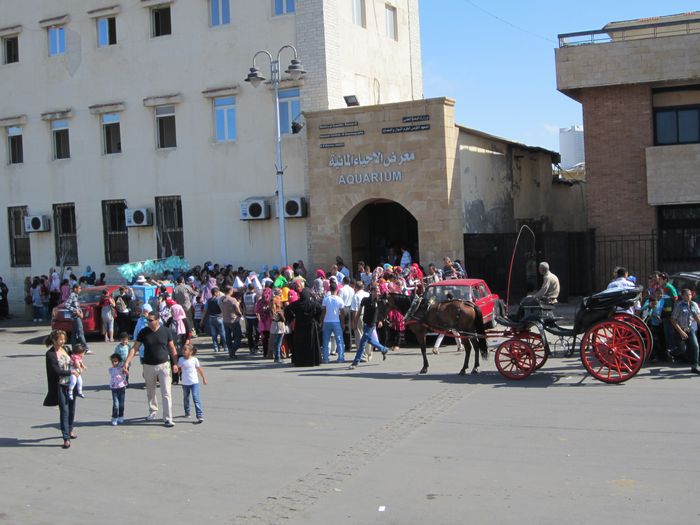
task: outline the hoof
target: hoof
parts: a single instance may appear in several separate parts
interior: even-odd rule
[[[471,374],[475,375],[479,373],[478,368],[477,370],[476,368],[472,370]]]
[[[457,374],[461,376],[466,375],[466,373],[465,369],[463,369]]]
[[[438,349],[433,348],[432,351],[433,354],[435,355],[439,355],[439,353]]]
[[[428,368],[422,368],[419,373],[420,374],[426,374],[428,370],[426,369]]]

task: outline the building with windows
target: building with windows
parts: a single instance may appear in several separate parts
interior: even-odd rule
[[[599,30],[559,35],[560,45],[556,52],[557,86],[560,91],[582,104],[585,139],[587,210],[588,226],[595,229],[600,253],[610,250],[610,256],[598,260],[598,274],[605,280],[615,265],[628,265],[634,273],[644,276],[656,267],[671,272],[681,269],[698,269],[700,263],[700,93],[700,12],[611,23]]]
[[[267,208],[276,193],[274,92],[267,83],[256,89],[243,81],[258,49],[276,52],[288,43],[295,46],[307,75],[299,82],[282,75],[279,105],[285,173],[285,194],[295,203],[308,198],[305,132],[297,133],[304,124],[302,112],[346,107],[349,102],[367,105],[422,98],[418,0],[126,0],[100,3],[86,0],[58,0],[50,2],[0,0],[0,43],[3,51],[0,72],[0,203],[7,221],[0,229],[0,273],[11,288],[11,300],[22,300],[21,285],[26,275],[45,274],[51,266],[71,266],[78,271],[89,264],[115,278],[117,264],[182,254],[195,264],[207,259],[253,266],[279,260],[279,240],[274,206]],[[289,260],[307,257],[311,234],[303,213],[295,213],[287,221]],[[280,65],[287,65],[294,55],[287,49],[281,52]],[[264,75],[270,64],[261,54],[256,63]],[[247,213],[263,202],[258,221]]]

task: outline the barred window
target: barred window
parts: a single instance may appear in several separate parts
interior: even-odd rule
[[[77,238],[77,227],[74,203],[63,203],[53,205],[56,258],[56,265],[60,267],[79,264]]]
[[[27,216],[27,206],[8,207],[9,242],[10,240],[10,263],[11,267],[27,267],[31,266],[31,262],[30,239],[24,228],[24,217]]]
[[[183,222],[182,206],[180,196],[164,196],[155,198],[156,220],[157,254],[158,258],[165,258],[173,255],[180,256],[184,256],[184,245]]]
[[[103,226],[105,254],[105,263],[108,265],[121,264],[129,262],[129,244],[128,231],[125,218],[126,200],[104,200],[102,204]]]

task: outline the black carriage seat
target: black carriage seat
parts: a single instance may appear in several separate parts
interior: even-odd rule
[[[582,305],[586,310],[609,310],[615,307],[620,307],[627,308],[633,305],[642,291],[641,287],[633,288],[616,288],[605,290],[584,298]]]

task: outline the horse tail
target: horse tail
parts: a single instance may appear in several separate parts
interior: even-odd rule
[[[475,314],[475,330],[478,335],[479,333],[478,341],[478,345],[479,349],[482,359],[486,360],[488,356],[488,347],[485,328],[483,320],[483,316],[481,311],[479,307],[474,306]]]

